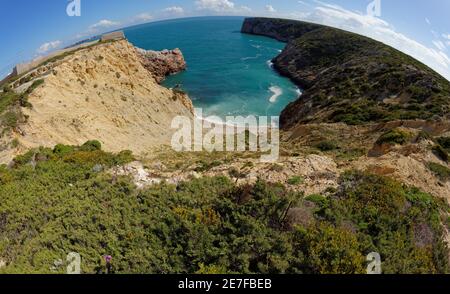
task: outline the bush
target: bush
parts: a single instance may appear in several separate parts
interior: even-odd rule
[[[331,141],[329,141],[325,140],[318,143],[314,146],[316,148],[323,152],[331,151],[335,150],[339,148],[335,142]]]
[[[11,111],[9,111],[3,115],[2,121],[3,125],[7,127],[14,128],[16,127],[19,121],[19,117],[18,116],[15,112]]]
[[[406,132],[399,129],[395,129],[387,132],[380,136],[376,143],[377,144],[379,145],[387,143],[390,144],[397,144],[401,145],[406,144],[410,136],[410,134]]]
[[[439,158],[444,161],[447,162],[449,161],[449,156],[447,152],[443,147],[439,145],[434,145],[432,149],[433,153]]]
[[[430,162],[428,164],[428,168],[440,178],[443,180],[450,180],[450,169],[442,165],[436,163]]]
[[[95,140],[90,140],[92,141],[88,141],[81,146],[80,150],[83,151],[96,151],[101,150],[102,145],[101,144],[99,141]]]
[[[54,153],[59,156],[63,156],[74,152],[75,148],[74,146],[70,146],[61,144],[59,144],[54,147],[53,152]]]
[[[55,268],[55,260],[65,260],[68,252],[78,252],[82,257],[82,273],[101,273],[106,270],[102,255],[112,255],[112,265],[115,273],[261,273],[266,274],[289,273],[363,273],[366,267],[365,256],[372,251],[381,253],[384,273],[448,273],[448,264],[443,256],[449,256],[442,237],[442,227],[438,216],[449,209],[430,195],[383,177],[354,171],[346,174],[341,178],[339,189],[328,191],[328,196],[313,195],[303,199],[303,194],[291,192],[280,184],[270,184],[260,180],[252,185],[238,186],[226,177],[196,179],[174,185],[163,183],[139,190],[128,177],[117,176],[108,172],[108,167],[132,156],[131,152],[125,151],[117,155],[98,150],[82,151],[80,147],[59,145],[53,149],[41,148],[29,152],[16,160],[14,168],[0,166],[0,250],[7,265],[0,269],[0,273],[64,273],[66,264]],[[288,218],[292,209],[313,219],[307,223]],[[417,227],[425,229],[433,238],[416,239]],[[99,164],[107,166],[102,171],[93,172],[92,167]],[[311,200],[318,205],[311,207]]]
[[[361,274],[365,273],[365,265],[364,267],[365,258],[360,250],[360,245],[355,235],[349,231],[341,228],[337,228],[326,224],[320,224],[319,226],[306,229],[297,229],[295,233],[294,239],[300,248],[306,248],[304,253],[306,263],[303,270],[305,273],[332,274]]]
[[[287,183],[290,185],[299,185],[304,183],[304,178],[300,176],[295,176],[287,180]]]
[[[4,93],[8,93],[12,92],[12,89],[10,85],[8,84],[3,87],[3,91]]]
[[[317,194],[313,194],[306,197],[305,196],[305,200],[316,204],[320,206],[321,206],[326,202],[326,198],[324,196]]]
[[[425,131],[420,131],[417,136],[415,141],[418,142],[420,142],[426,140],[433,140],[432,136],[427,132]]]
[[[441,137],[437,139],[437,141],[442,147],[448,151],[450,151],[450,137]]]

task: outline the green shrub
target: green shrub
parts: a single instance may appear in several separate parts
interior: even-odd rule
[[[38,86],[39,88],[39,86],[44,84],[44,80],[43,79],[39,79],[34,81],[33,82],[29,88],[27,89],[27,93],[29,94],[34,91]]]
[[[102,145],[101,144],[99,141],[95,140],[90,140],[92,141],[88,141],[81,146],[80,150],[83,151],[97,151],[101,150]]]
[[[287,183],[290,185],[299,185],[304,183],[304,178],[300,176],[295,176],[287,180]]]
[[[76,147],[67,145],[59,144],[54,147],[53,152],[54,153],[59,156],[63,156],[71,153],[76,149],[74,148]]]
[[[17,113],[13,112],[14,111],[9,111],[3,115],[2,120],[3,125],[7,127],[14,128],[16,127],[19,121],[19,117],[18,117]]]
[[[313,194],[306,197],[305,198],[306,201],[312,202],[320,206],[321,206],[326,202],[326,198],[322,195],[318,194]]]
[[[450,180],[450,169],[442,165],[436,163],[430,162],[428,164],[428,168],[440,178],[443,180]]]
[[[424,140],[431,140],[433,139],[431,135],[428,132],[424,131],[420,131],[417,136],[416,138],[416,142],[420,142]]]
[[[8,84],[4,86],[3,89],[3,93],[8,93],[12,92],[12,89],[10,85]]]
[[[376,143],[377,144],[379,145],[387,143],[390,144],[397,144],[401,145],[406,144],[410,136],[410,134],[406,132],[399,129],[395,129],[387,132],[380,136]]]
[[[439,158],[444,161],[447,162],[449,161],[449,156],[447,152],[443,147],[439,145],[434,145],[432,149],[433,153]]]
[[[363,241],[361,245],[369,250],[380,253],[383,258],[383,273],[392,273],[406,272],[415,273],[433,273],[443,271],[448,271],[448,259],[442,259],[437,256],[447,256],[449,250],[441,247],[441,238],[443,233],[441,224],[435,217],[448,209],[448,205],[436,198],[419,190],[407,187],[389,178],[356,171],[352,171],[344,174],[341,180],[340,188],[320,212],[321,217],[340,225],[345,221],[351,221],[358,229],[358,234]],[[415,229],[425,223],[429,234],[436,238],[427,238],[417,234]],[[419,243],[425,244],[418,247]],[[413,239],[407,236],[415,236]]]
[[[125,150],[120,152],[115,156],[115,160],[114,164],[117,165],[125,164],[136,160],[131,150]]]
[[[339,148],[336,143],[332,141],[325,140],[316,144],[314,147],[318,149],[323,152],[331,151],[335,150]]]
[[[13,148],[17,148],[20,144],[19,140],[15,138],[15,140],[14,138],[11,142],[11,147]]]
[[[443,227],[438,217],[449,208],[430,195],[387,178],[355,171],[349,172],[342,176],[338,189],[329,189],[327,198],[314,194],[304,199],[301,193],[291,192],[280,184],[271,184],[260,180],[251,185],[238,186],[226,177],[204,178],[183,182],[174,185],[163,183],[139,190],[129,177],[121,177],[108,172],[108,167],[124,160],[132,160],[132,152],[126,151],[117,155],[97,150],[84,152],[80,147],[60,146],[53,148],[38,148],[16,159],[14,168],[0,166],[0,248],[7,265],[0,269],[0,273],[65,273],[65,265],[54,268],[55,260],[65,260],[68,252],[78,252],[82,257],[82,273],[101,273],[106,270],[102,256],[110,254],[113,258],[112,265],[116,273],[252,273],[275,274],[364,273],[366,266],[365,256],[370,252],[378,252],[382,255],[383,273],[448,273],[448,251],[442,238]],[[416,227],[424,227],[434,238],[417,239]],[[93,172],[92,167],[99,164],[106,165],[103,171]],[[301,221],[307,217],[312,218],[307,224]],[[319,205],[312,208],[310,201]]]
[[[12,92],[7,92],[5,93],[0,93],[0,115],[3,113],[12,106],[18,101],[18,96],[16,93]]]
[[[437,141],[439,144],[440,145],[445,149],[447,149],[447,151],[450,151],[450,137],[441,137],[437,139]]]
[[[303,266],[303,271],[307,273],[326,274],[361,274],[365,273],[365,269],[364,262],[365,258],[360,249],[360,245],[355,235],[349,231],[344,229],[325,224],[320,224],[319,226],[306,229],[297,229],[294,235],[294,240],[301,248],[305,248],[304,254],[306,262]]]

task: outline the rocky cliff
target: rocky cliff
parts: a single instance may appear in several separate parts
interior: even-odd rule
[[[45,71],[38,69],[33,72],[39,72],[43,83],[28,95],[28,107],[19,108],[26,119],[12,129],[9,139],[14,141],[13,148],[3,149],[0,153],[1,162],[6,163],[16,155],[39,146],[51,147],[57,144],[77,145],[89,140],[95,139],[102,142],[106,150],[111,151],[131,150],[136,154],[148,153],[153,147],[170,143],[171,136],[170,125],[173,117],[180,115],[191,116],[193,112],[192,102],[185,94],[163,87],[158,84],[166,74],[183,70],[185,63],[180,50],[157,52],[144,51],[136,48],[126,40],[97,44],[96,45],[73,53],[50,64],[43,65]],[[14,89],[18,92],[26,83]],[[30,79],[37,78],[33,75]]]
[[[180,72],[186,69],[186,63],[183,56],[182,52],[177,48],[173,50],[166,50],[160,51],[146,50],[138,48],[136,50],[138,55],[141,59],[143,66],[152,73],[158,83],[162,82],[166,76]]]
[[[328,27],[298,21],[262,18],[245,19],[242,29],[244,33],[263,35],[287,42],[287,46],[280,55],[273,60],[275,68],[282,74],[292,79],[303,91],[301,98],[287,106],[281,115],[281,124],[284,129],[288,129],[299,123],[314,122],[344,122],[348,124],[358,124],[405,119],[448,119],[450,115],[450,83],[431,69],[412,58],[392,48],[374,40],[359,35]]]

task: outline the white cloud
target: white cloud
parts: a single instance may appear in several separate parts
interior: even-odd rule
[[[240,11],[245,12],[252,12],[252,9],[250,7],[246,6],[241,6],[240,9]]]
[[[431,25],[431,21],[427,18],[425,18],[425,22],[429,25]]]
[[[446,50],[446,46],[442,41],[438,40],[434,40],[433,43],[439,50]]]
[[[401,33],[397,32],[393,26],[380,18],[348,10],[336,5],[329,4],[316,0],[315,2],[319,4],[313,11],[302,15],[301,19],[330,26],[339,28],[367,36],[391,46],[413,57],[426,64],[450,80],[450,59],[442,49],[432,47],[428,47],[408,37]]]
[[[62,42],[58,40],[56,41],[48,42],[43,44],[37,49],[37,53],[42,54],[46,53],[51,50],[54,49],[58,48],[62,43]]]
[[[265,8],[267,12],[271,13],[275,13],[276,11],[276,9],[271,5],[266,5]]]
[[[230,11],[234,10],[235,6],[236,5],[232,2],[228,0],[198,0],[196,1],[195,2],[196,8],[199,10],[207,10],[215,12],[219,12]]]
[[[94,24],[89,27],[90,30],[95,31],[99,29],[112,27],[120,24],[119,22],[115,22],[110,20],[103,19],[105,20],[98,21],[100,22]]]
[[[144,22],[149,21],[153,19],[153,16],[151,14],[147,13],[143,13],[136,15],[133,20],[135,22]]]
[[[176,6],[171,6],[173,7],[168,7],[163,10],[165,12],[170,14],[174,14],[179,15],[184,14],[184,9],[182,7]]]
[[[442,37],[446,39],[450,40],[450,34],[443,34]]]

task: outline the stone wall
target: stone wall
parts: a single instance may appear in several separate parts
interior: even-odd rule
[[[103,41],[116,40],[125,39],[125,36],[123,31],[118,31],[114,32],[102,35],[101,39],[102,43]]]

